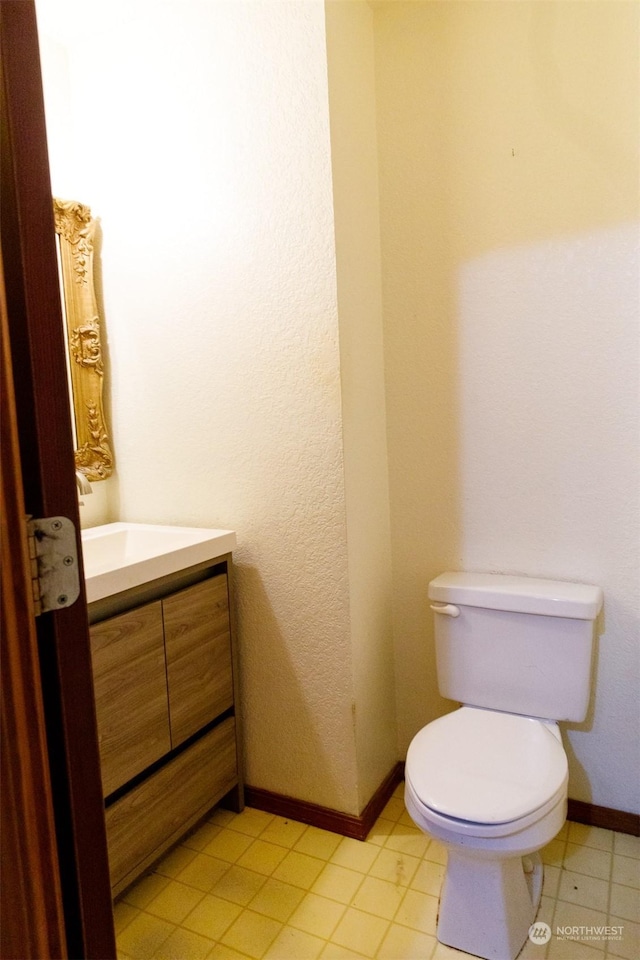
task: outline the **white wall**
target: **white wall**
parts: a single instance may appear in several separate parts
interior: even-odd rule
[[[238,535],[236,565],[241,681],[248,783],[355,814],[361,806],[352,713],[354,686],[344,475],[339,346],[324,13],[323,3],[158,3],[140,1],[81,5],[72,31],[60,31],[67,50],[77,164],[64,189],[90,205],[102,223],[103,289],[112,382],[112,421],[121,519],[234,528]]]
[[[639,533],[638,376],[639,343],[638,160],[639,152],[638,5],[630,3],[393,3],[375,4],[377,93],[394,582],[398,720],[402,749],[421,725],[450,706],[436,696],[431,618],[426,600],[427,579],[447,568],[510,572],[597,583],[605,590],[593,696],[587,721],[567,729],[571,797],[623,810],[638,810]]]
[[[593,701],[587,722],[568,731],[572,797],[626,810],[639,808],[635,795],[638,644],[637,255],[637,6],[630,3],[330,3],[325,27],[322,3],[191,2],[160,4],[82,4],[48,44],[73,50],[62,87],[73,106],[63,122],[75,149],[60,145],[59,192],[87,201],[103,220],[104,310],[113,383],[112,418],[118,469],[111,514],[125,519],[233,526],[239,531],[238,590],[249,783],[356,813],[393,752],[387,543],[392,540],[398,733],[401,752],[419,726],[452,706],[438,698],[426,585],[442,569],[506,570],[599,583],[605,591]],[[371,32],[373,10],[380,228],[374,149]],[[392,534],[385,523],[384,424],[386,418]],[[380,337],[379,262],[383,280],[384,352]]]
[[[327,44],[339,322],[348,561],[353,653],[354,713],[360,806],[361,810],[397,761],[397,743],[391,611],[392,589],[381,288],[380,235],[375,98],[373,15],[370,5],[363,0],[346,3],[341,0],[326,2]]]

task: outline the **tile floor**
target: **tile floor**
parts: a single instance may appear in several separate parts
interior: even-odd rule
[[[435,934],[439,890],[446,856],[442,847],[416,830],[404,808],[401,785],[387,805],[365,843],[248,808],[238,815],[219,809],[121,897],[114,907],[119,960],[304,960],[354,958],[385,960],[464,960],[469,956],[438,943]],[[566,939],[553,935],[543,947],[527,941],[520,957],[571,960],[614,958],[640,960],[640,839],[570,822],[543,852],[545,880],[539,916],[555,930],[565,928]],[[623,926],[622,940],[610,940],[590,927]]]

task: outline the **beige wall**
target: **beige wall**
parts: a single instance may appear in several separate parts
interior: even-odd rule
[[[57,177],[101,218],[103,287],[112,387],[112,418],[119,502],[117,519],[227,527],[237,530],[236,574],[247,782],[355,814],[359,805],[352,710],[353,695],[333,212],[323,3],[154,3],[137,0],[114,7],[110,1],[77,7],[74,32],[60,38],[67,50],[71,125],[76,127],[77,163],[70,175],[52,164]]]
[[[396,2],[375,4],[376,56],[388,428],[393,551],[398,720],[401,749],[422,724],[450,706],[437,697],[431,620],[425,591],[429,578],[446,568],[510,572],[598,583],[605,591],[592,705],[586,722],[567,730],[572,797],[626,810],[637,809],[637,729],[639,519],[638,514],[638,121],[638,5],[629,3]]]
[[[397,745],[391,612],[392,593],[381,288],[380,235],[375,98],[373,15],[365,0],[347,3],[339,1],[326,3],[328,65],[339,326],[348,561],[353,654],[354,716],[360,809],[364,806],[397,761]]]
[[[238,532],[238,598],[249,783],[356,813],[419,727],[451,706],[438,698],[426,585],[442,569],[503,570],[599,583],[605,591],[593,701],[588,720],[568,731],[572,796],[621,809],[638,809],[633,790],[638,621],[637,303],[638,6],[624,3],[329,2],[304,2],[79,3],[37,0],[60,126],[50,131],[55,191],[88,202],[102,219],[101,259],[117,477],[86,520],[114,518],[234,527]],[[392,690],[390,564],[392,555],[396,708]]]

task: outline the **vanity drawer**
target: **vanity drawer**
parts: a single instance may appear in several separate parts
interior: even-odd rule
[[[167,849],[174,843],[238,782],[234,718],[228,718],[122,798],[107,808],[105,813],[111,881],[114,896],[122,890]]]
[[[90,632],[98,731],[104,796],[109,794],[167,753],[171,748],[168,713],[162,608],[159,601],[92,625]]]
[[[175,748],[234,704],[227,575],[221,574],[168,596],[162,601],[164,625],[171,736],[172,747]]]

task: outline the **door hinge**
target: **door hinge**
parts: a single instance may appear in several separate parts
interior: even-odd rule
[[[75,527],[72,521],[65,517],[54,517],[35,519],[29,516],[26,521],[34,604],[36,617],[45,612],[58,610],[72,605],[78,598],[80,591],[79,568]]]

